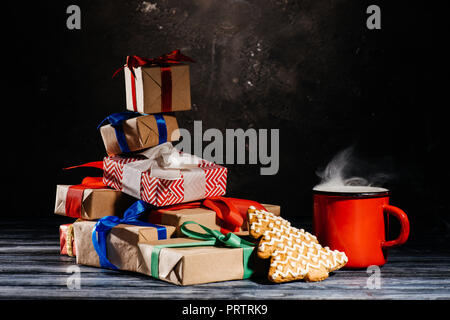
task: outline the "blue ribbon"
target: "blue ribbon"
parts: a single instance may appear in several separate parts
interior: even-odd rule
[[[157,114],[155,115],[154,116],[157,124],[159,139],[159,144],[161,144],[167,142],[167,129],[166,122],[162,115],[158,114]]]
[[[153,227],[157,229],[158,240],[167,239],[167,229],[163,226],[157,225],[139,220],[139,219],[145,211],[151,208],[151,205],[141,200],[139,200],[134,203],[126,210],[122,219],[116,216],[107,216],[99,219],[95,226],[92,233],[92,240],[94,248],[98,254],[101,267],[113,269],[119,269],[109,261],[107,257],[106,242],[106,238],[111,229],[120,224],[125,224],[148,227]]]
[[[120,148],[122,152],[130,152],[130,151],[123,129],[122,122],[129,119],[137,117],[142,115],[141,113],[129,111],[124,111],[126,112],[115,113],[108,116],[98,125],[97,130],[102,126],[105,121],[109,121],[112,126],[115,130],[116,137]]]
[[[120,148],[123,153],[130,152],[130,151],[123,129],[122,122],[126,120],[140,116],[145,115],[138,112],[130,111],[124,111],[126,112],[115,113],[110,115],[101,121],[97,128],[98,130],[102,126],[104,122],[108,121],[112,125],[115,130],[116,137]],[[167,127],[166,122],[163,116],[159,114],[154,115],[157,124],[159,140],[159,144],[167,142]]]

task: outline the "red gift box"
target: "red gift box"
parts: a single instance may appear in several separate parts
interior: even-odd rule
[[[197,200],[224,195],[226,190],[227,176],[227,168],[199,158],[196,164],[177,171],[171,170],[167,170],[156,167],[146,168],[144,161],[152,161],[141,155],[126,156],[113,156],[105,157],[103,162],[104,172],[103,180],[106,185],[140,199],[158,207]],[[179,177],[173,177],[173,172],[178,172]],[[164,178],[165,174],[172,175],[170,178]],[[132,172],[132,181],[130,181],[129,172]]]

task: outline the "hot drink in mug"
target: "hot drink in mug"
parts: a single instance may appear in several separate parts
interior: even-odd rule
[[[320,244],[329,247],[333,250],[337,250],[345,252],[349,260],[346,267],[351,268],[363,268],[373,265],[381,266],[387,262],[387,249],[405,243],[409,235],[409,220],[404,211],[389,204],[390,190],[383,188],[359,186],[320,186],[313,189],[314,207],[313,228]],[[400,234],[397,239],[386,241],[386,235],[389,224],[389,216],[393,216],[399,220],[401,225]]]

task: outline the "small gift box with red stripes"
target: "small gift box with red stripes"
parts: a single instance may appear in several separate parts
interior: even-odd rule
[[[110,156],[104,158],[103,167],[103,181],[106,185],[158,207],[224,195],[226,191],[227,177],[227,168],[192,155],[181,152],[174,148],[171,143],[167,142],[132,156]]]
[[[184,62],[195,62],[190,58],[182,54],[178,50],[169,53],[156,58],[149,59],[133,55],[127,57],[127,61],[123,68],[125,72],[126,104],[128,110],[149,114],[187,110],[191,109],[190,78],[189,65]]]

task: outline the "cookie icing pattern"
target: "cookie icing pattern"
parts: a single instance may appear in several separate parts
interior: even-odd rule
[[[302,229],[298,229],[292,226],[288,221],[269,212],[262,210],[257,210],[251,206],[248,211],[248,215],[250,226],[250,235],[256,238],[261,238],[258,248],[258,256],[262,258],[267,258],[271,257],[271,262],[269,272],[269,280],[276,282],[282,282],[294,280],[304,279],[308,281],[318,281],[327,278],[329,272],[334,271],[345,265],[348,260],[345,254],[336,250],[332,251],[327,247],[323,248],[318,242],[316,237]]]

